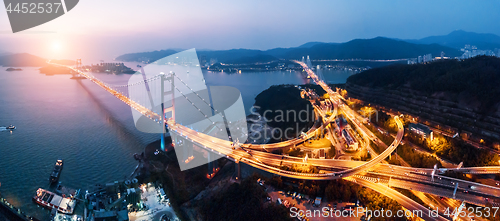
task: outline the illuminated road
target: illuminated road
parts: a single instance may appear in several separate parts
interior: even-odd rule
[[[275,174],[291,178],[311,180],[327,180],[345,178],[359,173],[374,177],[389,177],[388,185],[409,189],[417,190],[442,196],[449,197],[453,195],[453,186],[452,182],[459,183],[459,191],[457,191],[456,198],[480,205],[485,205],[486,198],[481,198],[481,194],[488,196],[499,196],[500,192],[498,188],[471,182],[443,177],[438,175],[434,176],[434,182],[430,176],[432,169],[420,169],[408,167],[394,166],[380,163],[394,151],[403,137],[404,131],[401,121],[396,116],[395,120],[398,126],[398,133],[395,140],[385,151],[368,162],[358,161],[346,161],[330,159],[309,159],[305,162],[300,158],[278,155],[249,149],[247,145],[242,145],[243,148],[234,148],[231,142],[213,137],[193,130],[174,122],[170,119],[166,122],[172,132],[199,145],[204,148],[236,162],[243,162],[253,167]],[[71,67],[63,66],[70,68],[88,79],[152,120],[162,122],[161,116],[142,106],[136,102],[118,92],[103,82],[97,79]],[[404,208],[419,208],[419,204],[394,194],[393,190],[379,183],[355,180],[360,184],[374,189],[390,197],[396,197],[397,202],[408,204]],[[281,165],[312,165],[320,168],[321,172],[316,174],[310,173],[301,173],[282,170],[277,167]],[[437,174],[446,170],[455,170],[468,173],[498,173],[500,167],[478,167],[480,168],[438,169]],[[342,102],[336,99],[338,94],[330,89],[324,82],[318,80],[311,70],[305,68],[316,83],[326,90],[334,104]],[[372,138],[357,120],[354,112],[344,105],[343,110],[349,119],[364,132],[364,136]],[[281,148],[281,145],[289,146],[307,139],[303,137],[277,144],[270,144],[269,148]],[[323,123],[331,122],[335,113]],[[262,149],[267,149],[266,145],[255,145]],[[470,185],[475,186],[475,190],[470,190]],[[463,193],[465,189],[469,193]]]
[[[400,204],[406,209],[410,211],[417,216],[426,220],[449,220],[441,216],[437,217],[429,217],[429,209],[415,202],[411,199],[407,197],[399,192],[391,188],[381,184],[371,182],[362,178],[354,177],[350,177],[345,179],[348,180],[376,191],[396,201]],[[398,214],[393,214],[394,217]]]

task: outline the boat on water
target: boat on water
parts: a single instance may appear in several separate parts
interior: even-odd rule
[[[54,169],[50,176],[49,180],[51,184],[57,182],[58,180],[63,167],[63,161],[62,159],[58,159],[55,164]]]
[[[7,130],[12,130],[16,129],[16,127],[12,125],[8,125],[10,126],[6,127]]]
[[[76,199],[72,196],[64,197],[47,190],[40,188],[39,188],[36,193],[32,200],[39,205],[50,210],[55,209],[59,212],[65,214],[73,214],[75,206],[76,206]]]

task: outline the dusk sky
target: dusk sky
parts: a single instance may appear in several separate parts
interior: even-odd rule
[[[407,39],[416,39],[434,35],[443,35],[458,29],[475,32],[500,34],[500,1],[367,1],[289,1],[234,1],[221,0],[205,1],[159,1],[145,0],[141,1],[121,0],[81,0],[75,8],[59,18],[34,28],[14,34],[11,30],[6,11],[0,12],[0,52],[26,52],[47,58],[59,58],[110,59],[124,53],[158,50],[172,48],[223,49],[241,48],[258,49],[268,49],[278,47],[294,47],[311,41],[334,42],[344,42],[357,38],[371,38],[379,36]]]

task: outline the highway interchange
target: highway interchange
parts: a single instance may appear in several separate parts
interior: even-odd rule
[[[363,134],[363,139],[379,142],[373,134],[361,123],[364,119],[342,102],[341,96],[317,77],[307,65],[299,61],[295,61],[302,66],[310,78],[327,92],[334,106],[333,114],[329,117],[323,116],[323,125],[316,128],[311,128],[306,134],[291,140],[272,144],[257,145],[243,144],[235,144],[229,141],[216,138],[196,131],[176,123],[171,119],[165,119],[170,131],[210,151],[224,156],[229,159],[238,163],[242,162],[259,169],[278,175],[297,179],[312,180],[327,180],[343,178],[374,190],[397,201],[405,208],[409,210],[421,210],[425,219],[449,220],[443,217],[428,217],[428,209],[389,187],[396,187],[404,189],[415,190],[427,193],[459,200],[482,206],[489,202],[498,206],[494,198],[500,195],[500,188],[473,182],[451,178],[439,175],[448,170],[452,170],[464,173],[477,174],[495,174],[500,172],[500,167],[442,168],[434,169],[405,167],[386,164],[382,161],[396,150],[404,135],[404,129],[401,121],[395,117],[398,127],[398,131],[395,139],[386,150],[378,155],[373,151],[369,151],[374,156],[369,162],[359,161],[350,161],[334,159],[317,159],[309,158],[306,163],[303,158],[280,155],[269,153],[273,150],[297,145],[313,137],[317,130],[328,127],[330,122],[334,121],[337,111],[341,110],[345,115]],[[65,66],[87,78],[147,117],[158,122],[162,122],[162,116],[142,106],[98,79],[70,66]],[[305,164],[320,168],[320,173],[300,173],[279,169],[284,165],[296,165],[301,166]],[[326,114],[325,108],[315,107],[317,113]]]

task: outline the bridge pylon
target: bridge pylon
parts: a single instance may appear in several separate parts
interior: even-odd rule
[[[241,161],[240,163],[241,157],[240,160],[236,159],[235,162],[236,178],[235,176],[236,180],[241,179]]]
[[[212,160],[212,158],[214,159],[218,159],[217,154],[210,151],[208,151],[208,171],[207,178],[211,179],[212,178],[214,177],[217,172],[218,172],[220,168],[218,166],[218,161],[216,160]]]
[[[75,65],[75,69],[79,70],[82,66],[82,64],[81,59],[76,59]]]
[[[161,148],[164,152],[165,146],[164,142],[167,124],[166,114],[171,111],[171,118],[175,125],[175,122],[175,86],[174,82],[175,74],[174,72],[171,72],[167,75],[163,73],[162,72],[160,81],[161,83],[161,105],[162,115],[161,119],[162,123],[162,128],[163,132],[161,135]],[[165,101],[165,96],[168,96],[166,95],[171,95],[171,106],[167,108],[166,109],[164,105]],[[170,82],[170,90],[166,90],[166,82]]]

